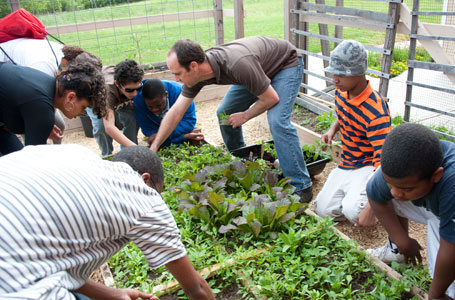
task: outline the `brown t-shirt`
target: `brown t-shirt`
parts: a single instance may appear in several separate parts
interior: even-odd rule
[[[203,81],[190,88],[184,85],[181,94],[186,97],[190,98],[194,98],[204,85],[215,84],[225,85],[229,84],[242,85],[253,94],[257,96],[265,92],[270,84],[271,80],[280,70],[299,65],[297,52],[295,47],[287,41],[279,39],[267,37],[256,36],[241,39],[206,50],[207,59],[212,69],[215,74],[215,78]]]
[[[109,109],[116,110],[128,105],[132,106],[133,101],[124,96],[119,90],[117,86],[114,84],[108,84],[106,85],[107,95],[106,100],[107,106]]]
[[[114,83],[114,66],[105,66],[102,70],[106,85],[106,89],[107,93],[106,100],[107,106],[109,109],[116,110],[125,106],[126,105],[132,105],[132,100],[129,99],[122,94]]]

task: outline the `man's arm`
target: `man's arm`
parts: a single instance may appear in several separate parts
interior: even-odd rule
[[[190,300],[214,300],[215,298],[209,286],[199,273],[197,273],[187,256],[168,263],[166,267],[181,285],[185,293]]]
[[[232,125],[233,128],[237,128],[245,123],[249,120],[261,114],[269,109],[278,103],[280,99],[278,95],[274,89],[270,84],[265,92],[258,96],[258,101],[248,109],[243,112],[234,113],[230,115],[228,120],[228,124]]]
[[[112,288],[99,283],[93,280],[89,279],[86,283],[74,292],[82,294],[94,300],[114,300],[118,299],[121,300],[134,300],[139,298],[152,300],[157,298],[150,294],[143,293],[137,290],[131,289],[122,289]]]
[[[136,145],[136,144],[126,137],[115,125],[115,111],[109,108],[108,107],[106,116],[103,118],[103,122],[105,129],[106,133],[116,141],[125,147],[132,146]]]
[[[429,295],[429,299],[451,299],[449,298],[445,298],[445,292],[449,286],[455,279],[455,244],[447,241],[442,238],[440,240],[440,247],[436,259],[434,277],[432,283],[430,287]]]
[[[410,238],[405,228],[401,224],[398,217],[395,213],[393,206],[392,201],[388,201],[385,203],[380,203],[369,198],[369,203],[375,214],[378,219],[386,230],[389,235],[391,241],[396,244],[400,253],[404,255],[406,264],[410,262],[413,264],[420,263],[422,262],[422,258],[419,251],[423,249],[422,248],[415,239]]]
[[[157,134],[150,148],[153,151],[157,152],[161,145],[169,136],[174,130],[178,124],[181,120],[186,111],[191,104],[194,98],[188,98],[180,95],[173,106],[169,110],[166,114],[161,123]]]

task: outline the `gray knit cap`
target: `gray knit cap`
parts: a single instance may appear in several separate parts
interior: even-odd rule
[[[360,43],[356,41],[352,40],[345,40],[336,47],[332,52],[330,57],[329,66],[324,69],[325,72],[340,76],[354,76],[366,74],[365,73],[367,69],[368,59],[368,55],[366,50],[364,46]]]

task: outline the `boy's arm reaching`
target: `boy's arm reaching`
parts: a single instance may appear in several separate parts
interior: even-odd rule
[[[445,297],[445,292],[449,286],[455,279],[455,244],[444,240],[441,236],[440,241],[440,247],[436,259],[434,277],[432,283],[430,287],[429,295],[429,299],[440,299]]]
[[[391,241],[393,241],[397,246],[400,253],[404,255],[405,261],[406,264],[411,263],[415,265],[418,263],[422,264],[422,258],[420,252],[422,248],[415,239],[410,238],[406,230],[404,229],[399,220],[399,217],[395,214],[393,206],[392,201],[388,201],[385,203],[380,203],[369,198],[369,202],[376,216],[386,230],[389,235]]]

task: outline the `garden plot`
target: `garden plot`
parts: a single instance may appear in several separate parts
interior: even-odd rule
[[[309,215],[309,211],[292,196],[292,188],[286,179],[279,179],[266,163],[235,160],[221,148],[208,145],[198,147],[188,146],[170,147],[159,151],[166,174],[165,182],[167,189],[162,196],[171,209],[181,231],[182,239],[195,268],[204,274],[219,299],[325,299],[329,298],[346,299],[419,299],[409,280],[396,280],[387,276],[384,270],[365,259],[365,253],[358,251],[352,241],[347,242],[332,230],[332,222]],[[117,287],[134,287],[160,295],[166,292],[179,296],[174,280],[164,267],[154,270],[149,269],[142,254],[134,245],[130,244],[108,261]],[[236,295],[223,298],[227,287],[231,290],[238,289]]]

